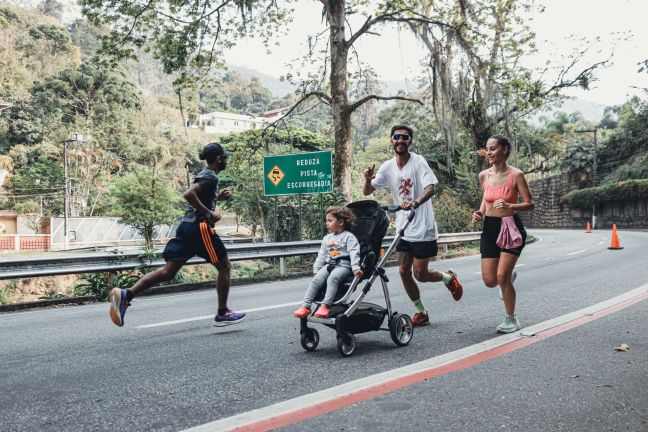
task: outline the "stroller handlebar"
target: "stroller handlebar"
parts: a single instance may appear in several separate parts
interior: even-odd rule
[[[393,213],[403,210],[401,206],[399,205],[390,205],[386,206],[381,206],[382,209],[388,212]]]

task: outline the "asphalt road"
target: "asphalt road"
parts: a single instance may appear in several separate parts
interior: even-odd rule
[[[503,306],[494,289],[484,288],[479,273],[479,258],[474,256],[431,263],[433,268],[455,268],[465,288],[464,298],[456,303],[442,284],[423,284],[423,300],[430,312],[433,325],[416,329],[412,344],[398,349],[385,331],[360,334],[355,355],[346,359],[337,354],[335,332],[319,325],[321,340],[317,351],[307,353],[300,347],[298,321],[291,316],[308,283],[307,279],[231,288],[230,307],[250,311],[248,318],[239,325],[218,329],[211,327],[211,316],[215,311],[215,291],[136,299],[125,317],[126,327],[116,328],[108,318],[107,304],[0,314],[0,429],[9,431],[112,430],[182,430],[294,398],[496,339],[495,327],[502,321]],[[507,354],[288,426],[284,430],[389,430],[418,431],[525,430],[648,431],[648,346],[646,342],[648,302],[640,303]],[[523,326],[535,325],[606,300],[648,283],[648,233],[619,231],[623,250],[608,251],[610,232],[596,231],[590,235],[580,231],[530,230],[540,241],[526,247],[518,267],[518,314]],[[395,269],[389,269],[391,296],[395,309],[412,314],[414,310],[404,293]],[[382,291],[374,288],[368,299],[382,304]],[[614,350],[621,342],[630,346],[628,353]]]

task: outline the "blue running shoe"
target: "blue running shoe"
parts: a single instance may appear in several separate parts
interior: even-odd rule
[[[236,324],[240,322],[245,318],[246,314],[244,313],[234,312],[228,309],[227,308],[225,313],[221,315],[217,314],[214,320],[213,326],[217,327],[221,327]]]
[[[130,304],[127,299],[127,289],[113,288],[109,294],[110,308],[109,312],[112,320],[114,324],[120,327],[124,325],[124,317],[126,310]]]

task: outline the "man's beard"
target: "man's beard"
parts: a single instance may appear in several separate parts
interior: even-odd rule
[[[400,155],[407,153],[408,149],[408,148],[407,144],[403,144],[397,143],[399,144],[394,144],[393,146],[395,153],[399,154]],[[399,150],[399,147],[403,147],[403,151]]]

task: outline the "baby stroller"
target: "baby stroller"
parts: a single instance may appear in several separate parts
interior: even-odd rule
[[[308,326],[309,322],[322,324],[336,331],[338,352],[346,358],[355,352],[356,342],[355,334],[380,330],[389,331],[393,342],[399,346],[407,346],[413,337],[413,327],[411,317],[406,314],[400,314],[392,309],[384,267],[403,235],[405,230],[415,216],[415,210],[411,210],[404,227],[398,232],[381,259],[380,257],[381,245],[389,224],[385,211],[394,212],[401,210],[399,206],[381,207],[376,201],[366,200],[351,203],[347,205],[357,218],[357,225],[351,230],[358,240],[361,248],[361,265],[364,277],[343,282],[338,288],[334,302],[330,307],[331,312],[328,318],[317,318],[313,316],[317,308],[308,316],[300,320],[301,346],[308,351],[314,351],[319,343],[319,334],[316,329]],[[380,279],[385,299],[386,307],[363,301],[376,279]],[[315,304],[322,300],[325,292],[323,287],[315,300]],[[382,327],[385,317],[388,317],[387,329]],[[359,289],[363,281],[365,286]]]

